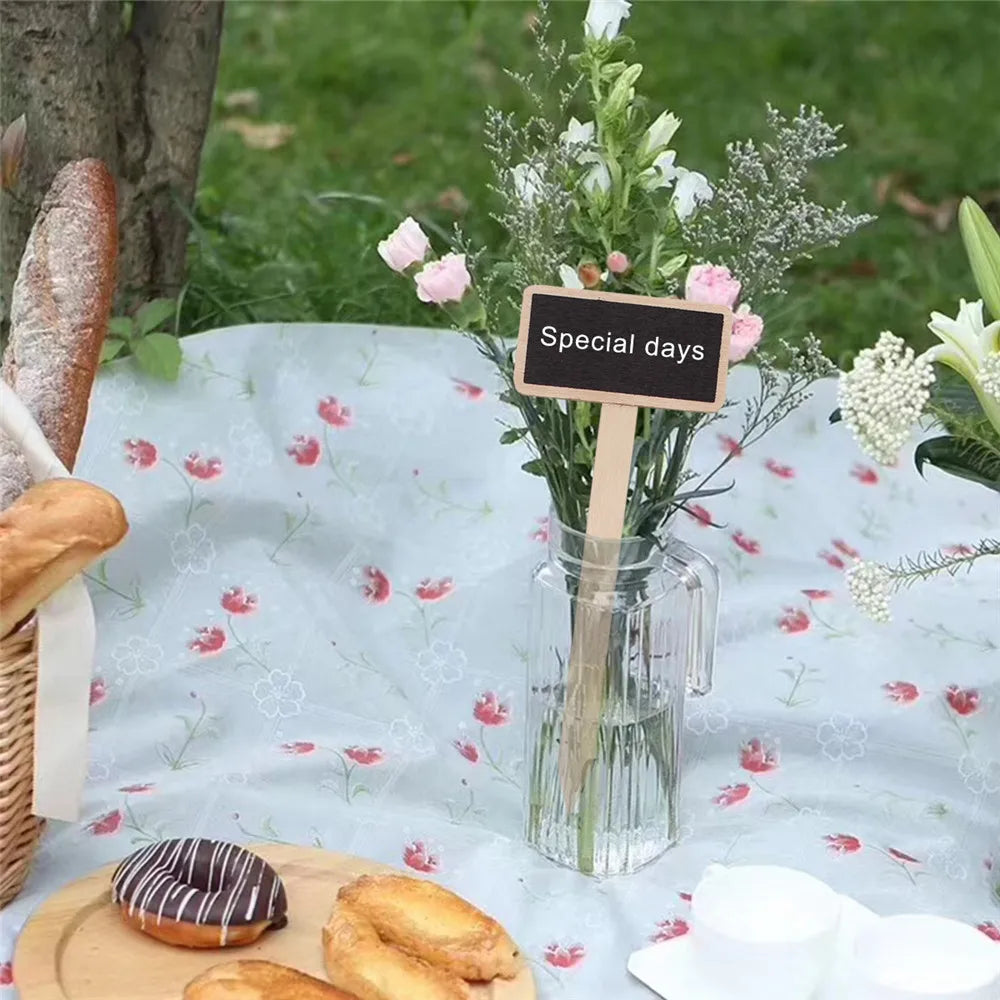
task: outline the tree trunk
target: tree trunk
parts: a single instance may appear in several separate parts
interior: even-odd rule
[[[223,9],[222,0],[137,0],[129,7],[116,2],[65,0],[1,0],[0,11],[0,119],[4,125],[23,113],[27,116],[27,147],[21,176],[14,193],[5,192],[0,203],[0,277],[6,323],[10,293],[24,245],[43,196],[57,170],[67,161],[92,155],[104,160],[117,180],[120,246],[117,310],[122,311],[154,297],[176,295],[184,281],[188,214],[195,195],[201,150],[210,115],[217,68]]]

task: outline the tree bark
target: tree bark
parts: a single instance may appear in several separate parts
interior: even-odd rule
[[[56,172],[66,161],[92,155],[104,160],[117,180],[120,247],[117,310],[122,311],[154,297],[176,295],[184,281],[188,215],[196,189],[201,150],[210,115],[217,68],[223,9],[222,0],[136,0],[131,6],[131,24],[124,23],[127,9],[117,2],[65,0],[1,0],[0,5],[0,114],[3,125],[25,112],[28,130],[26,155],[17,188],[0,199],[0,276],[6,322],[9,295],[26,239],[42,198]]]

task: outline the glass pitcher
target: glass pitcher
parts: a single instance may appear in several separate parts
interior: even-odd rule
[[[553,861],[599,877],[633,872],[657,858],[677,841],[681,743],[685,694],[707,694],[712,684],[719,601],[719,573],[706,557],[668,532],[659,538],[592,539],[550,518],[548,558],[534,571],[529,629],[526,729],[526,836],[530,844]]]

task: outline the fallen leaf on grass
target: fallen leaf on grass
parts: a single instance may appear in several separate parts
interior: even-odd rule
[[[237,133],[248,148],[260,150],[273,150],[285,145],[296,132],[296,126],[280,123],[257,123],[245,118],[236,117],[225,119],[222,124],[224,129]]]
[[[258,90],[250,88],[230,92],[223,97],[223,106],[228,110],[242,110],[255,114],[259,111],[260,96]]]
[[[416,155],[407,151],[403,151],[392,156],[392,163],[397,166],[405,166],[409,165],[415,161]]]
[[[890,201],[899,206],[912,217],[926,220],[939,232],[945,232],[955,220],[960,199],[955,196],[950,196],[937,203],[931,203],[924,200],[907,187],[904,187],[905,177],[900,171],[880,176],[875,182],[874,191],[877,203],[883,205]]]
[[[456,186],[451,186],[440,193],[436,200],[436,206],[443,211],[456,215],[463,215],[468,210],[470,203],[462,191]]]

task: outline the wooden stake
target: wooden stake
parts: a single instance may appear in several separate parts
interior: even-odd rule
[[[589,502],[585,545],[568,673],[559,761],[560,776],[567,812],[572,812],[584,782],[588,768],[597,757],[599,728],[607,677],[607,661],[613,612],[613,601],[633,453],[637,407],[604,402],[601,410],[591,491]]]

